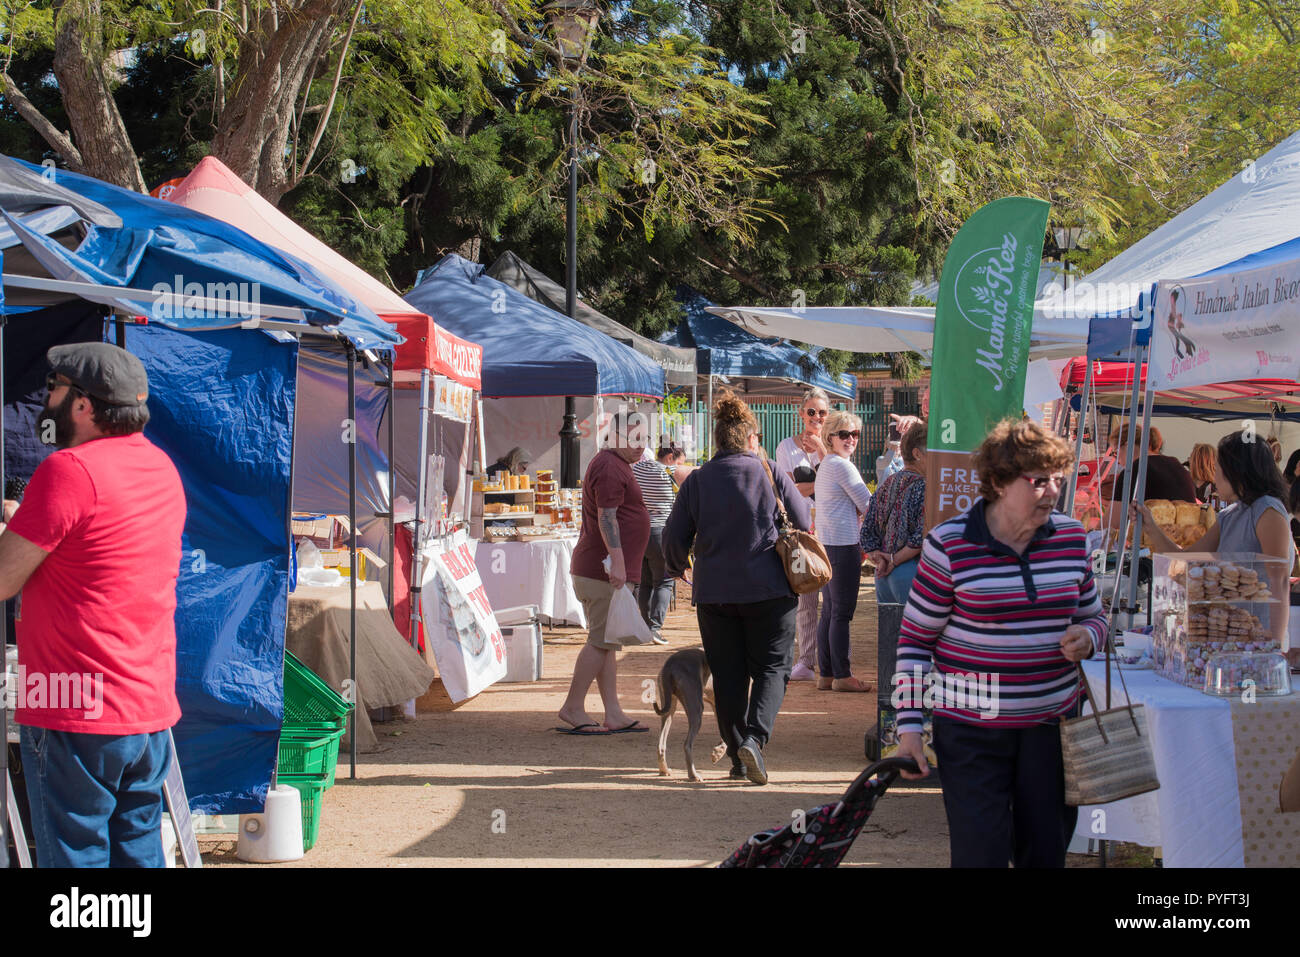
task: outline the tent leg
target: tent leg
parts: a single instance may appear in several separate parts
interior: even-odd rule
[[[7,710],[7,667],[0,661],[0,868],[8,868],[9,862],[7,849],[9,837]],[[3,401],[4,383],[4,329],[7,319],[0,313],[0,492],[5,487],[4,453],[4,405]],[[4,603],[0,602],[0,650],[7,650],[7,617],[3,611]]]
[[[396,560],[396,533],[395,510],[396,485],[395,450],[395,351],[390,357],[388,365],[388,427],[387,431],[388,475],[388,536],[389,540],[388,589],[388,603],[390,616],[393,610]]]
[[[708,381],[708,391],[707,410],[706,427],[708,438],[708,458],[712,458],[712,420],[714,403],[713,402],[713,376],[710,374]]]
[[[693,380],[691,392],[691,439],[692,447],[689,451],[690,459],[694,461],[700,446],[698,405],[698,382]]]
[[[1090,396],[1093,371],[1092,361],[1085,356],[1087,364],[1086,369],[1074,451],[1075,459],[1075,466],[1069,479],[1066,500],[1065,514],[1073,516],[1078,476],[1078,463],[1080,458]],[[1067,410],[1067,423],[1069,414]]]
[[[424,542],[423,513],[427,481],[427,436],[429,404],[429,370],[424,368],[421,372],[418,455],[418,472],[411,574],[411,597],[410,618],[408,626],[408,639],[414,648],[417,644],[418,624],[420,620],[419,598],[422,581],[421,565],[422,547]]]
[[[356,607],[357,551],[356,508],[356,474],[357,466],[356,443],[356,395],[355,386],[356,350],[350,342],[347,347],[348,369],[348,421],[351,428],[349,435],[349,491],[350,609],[349,652],[350,658],[350,687],[354,705],[349,724],[350,750],[350,778],[356,779],[357,729],[356,712],[362,706],[356,683]]]

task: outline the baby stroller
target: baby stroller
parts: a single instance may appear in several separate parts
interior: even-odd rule
[[[888,758],[870,765],[855,779],[838,802],[817,807],[807,812],[802,819],[782,827],[755,834],[720,864],[719,868],[805,868],[838,866],[865,824],[878,800],[897,779],[900,770],[919,772],[916,762],[908,758]]]

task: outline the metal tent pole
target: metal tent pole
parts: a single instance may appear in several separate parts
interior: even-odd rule
[[[356,441],[357,437],[355,377],[356,361],[356,348],[349,342],[347,346],[348,373],[349,471],[349,528],[350,574],[349,578],[350,598],[350,638],[349,645],[350,667],[349,677],[354,706],[349,718],[350,756],[350,778],[356,779],[357,729],[356,712],[361,706],[361,697],[356,685],[356,583],[357,579],[356,500],[356,474],[357,468]]]
[[[712,421],[713,415],[713,375],[710,373],[708,381],[708,391],[707,410],[706,429],[708,437],[708,458],[712,458],[713,448]]]
[[[1084,428],[1090,397],[1093,372],[1093,362],[1085,356],[1086,369],[1080,408],[1074,453],[1075,465],[1069,480],[1066,498],[1066,514],[1073,516],[1078,476],[1078,465],[1082,449]]]
[[[426,493],[427,477],[427,441],[429,389],[429,369],[422,369],[421,374],[419,422],[418,473],[411,573],[411,601],[408,637],[413,647],[417,644],[417,631],[420,618],[419,598],[422,580],[421,561],[423,539],[423,506]]]
[[[4,655],[4,661],[0,661],[0,868],[8,868],[9,863],[7,846],[9,838],[8,773],[7,706],[8,691],[7,686],[7,643],[8,639],[7,616],[4,609],[5,603],[0,601],[0,650]],[[4,329],[7,319],[0,313],[0,494],[5,486],[4,451]]]
[[[1154,399],[1154,393],[1149,384],[1143,399],[1143,423],[1141,448],[1136,487],[1134,493],[1135,501],[1143,501],[1145,496],[1145,484],[1150,446],[1149,439],[1150,421]],[[1134,548],[1130,563],[1129,590],[1127,604],[1130,612],[1135,611],[1138,587],[1137,564],[1142,531],[1143,517],[1140,510],[1134,520]],[[1151,379],[1148,373],[1148,384]]]
[[[694,460],[700,448],[698,405],[698,377],[692,381],[691,398],[691,433],[692,447],[690,451],[692,460]]]
[[[396,560],[396,532],[395,509],[396,487],[395,438],[395,350],[390,356],[387,373],[388,413],[387,444],[388,462],[388,526],[389,537],[388,591],[388,604],[390,616],[393,610]]]

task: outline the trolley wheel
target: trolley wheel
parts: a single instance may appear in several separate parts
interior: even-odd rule
[[[871,762],[875,762],[881,760],[881,749],[880,745],[878,725],[874,725],[865,733],[864,744],[864,753],[867,760]]]

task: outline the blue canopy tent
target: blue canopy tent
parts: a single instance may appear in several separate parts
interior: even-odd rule
[[[720,317],[705,311],[715,305],[693,289],[683,286],[677,291],[685,316],[675,330],[660,337],[660,342],[697,349],[697,366],[702,377],[726,377],[740,393],[759,394],[789,394],[814,385],[831,395],[851,402],[857,398],[856,378],[848,373],[835,378],[816,363],[817,349],[805,351],[782,339],[759,337]]]
[[[515,446],[528,449],[535,467],[552,469],[564,482],[561,427],[577,429],[576,472],[580,477],[599,444],[600,419],[606,402],[626,408],[663,400],[665,371],[657,362],[604,333],[553,310],[506,283],[489,276],[485,268],[452,253],[421,274],[405,300],[454,334],[483,345],[482,386],[486,464]]]
[[[488,398],[625,395],[660,399],[664,394],[664,372],[655,362],[599,331],[552,310],[509,285],[488,276],[484,267],[451,253],[421,275],[415,287],[403,298],[453,333],[483,345],[482,394]]]
[[[366,416],[357,416],[355,389],[343,400],[340,370],[330,393],[341,411],[329,428],[330,440],[305,435],[294,417],[301,406],[319,407],[326,397],[300,370],[345,358],[351,387],[358,350],[390,350],[398,339],[393,329],[301,262],[211,217],[69,172],[42,176],[37,167],[0,157],[0,249],[6,254],[4,280],[10,351],[5,363],[5,462],[14,473],[28,477],[49,449],[24,441],[43,400],[44,351],[55,342],[100,340],[114,324],[118,341],[142,358],[151,380],[149,439],[169,453],[185,484],[188,511],[177,595],[177,688],[183,715],[174,732],[192,808],[217,814],[261,811],[275,762],[283,710],[283,654],[292,540],[289,531],[295,470],[352,473],[342,492],[308,506],[355,513],[355,464],[351,451],[386,468],[386,457]],[[338,425],[346,409],[359,425],[352,449],[340,449]],[[132,319],[107,322],[112,312]]]

